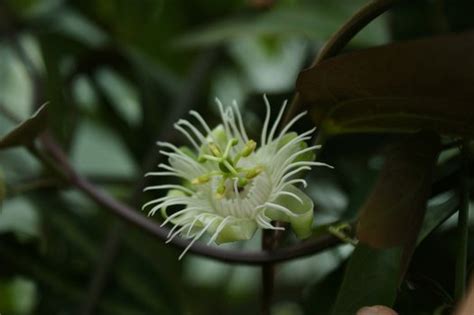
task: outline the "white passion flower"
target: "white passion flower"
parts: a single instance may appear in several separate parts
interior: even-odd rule
[[[191,143],[195,151],[185,147],[179,148],[168,142],[158,142],[158,145],[166,149],[160,152],[168,157],[169,164],[159,164],[162,171],[146,173],[146,176],[175,176],[181,180],[181,184],[165,184],[148,187],[144,190],[169,190],[166,196],[149,201],[142,208],[151,208],[148,215],[154,215],[159,209],[165,219],[162,225],[169,223],[175,224],[169,232],[167,243],[171,241],[178,235],[193,239],[179,258],[181,259],[190,247],[205,233],[211,234],[208,244],[213,242],[220,243],[250,239],[258,228],[274,230],[285,229],[274,225],[272,221],[280,221],[289,222],[298,237],[303,238],[310,236],[313,217],[313,204],[311,199],[296,186],[298,184],[307,185],[306,181],[299,177],[313,166],[327,164],[314,162],[314,152],[319,146],[307,146],[305,141],[310,139],[315,129],[309,130],[299,135],[289,130],[306,112],[296,116],[278,132],[276,132],[286,107],[286,101],[280,110],[274,123],[270,125],[271,110],[268,99],[264,96],[267,111],[260,138],[260,144],[248,137],[239,108],[235,101],[232,107],[224,108],[220,101],[216,99],[223,122],[212,130],[200,114],[194,111],[189,111],[197,123],[182,119],[174,125]],[[181,206],[181,209],[171,214],[166,211],[169,206]]]

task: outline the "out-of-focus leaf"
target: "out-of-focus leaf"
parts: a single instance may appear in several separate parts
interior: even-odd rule
[[[240,73],[238,73],[237,69],[229,68],[222,68],[217,71],[214,75],[211,85],[210,102],[217,98],[224,104],[231,104],[235,100],[239,106],[243,106],[245,103],[245,99],[249,93],[248,88],[248,84]]]
[[[298,38],[262,37],[243,36],[229,43],[229,49],[231,54],[239,65],[241,66],[248,82],[253,89],[259,93],[267,93],[285,91],[293,89],[296,78],[303,64],[307,47],[307,43],[303,40]]]
[[[28,145],[32,143],[38,135],[42,133],[46,129],[47,125],[48,112],[47,108],[47,104],[44,104],[29,118],[21,123],[14,129],[2,138],[0,140],[0,149],[10,148],[15,146]]]
[[[98,84],[101,86],[104,91],[106,96],[122,117],[130,125],[136,125],[140,122],[142,113],[140,107],[137,92],[132,85],[116,72],[106,68],[104,69],[99,69],[96,75]]]
[[[424,240],[428,235],[451,216],[453,215],[458,208],[459,203],[459,199],[457,195],[449,195],[446,200],[446,196],[441,196],[444,200],[433,200],[431,205],[428,206],[420,231],[418,235],[417,244]]]
[[[61,11],[61,14],[56,15],[51,22],[56,30],[80,42],[92,47],[97,47],[105,43],[108,38],[106,34],[96,25],[82,16],[82,15],[73,10],[66,9]]]
[[[211,45],[223,42],[227,42],[241,36],[284,35],[301,36],[315,40],[325,40],[364,2],[358,1],[344,2],[333,1],[331,2],[323,2],[309,6],[283,6],[252,18],[247,17],[233,20],[227,20],[213,24],[204,29],[186,35],[180,38],[176,43],[180,46],[190,47]],[[378,20],[364,30],[361,36],[356,37],[354,43],[364,45],[384,42],[388,37],[382,21]]]
[[[72,159],[74,164],[80,171],[85,173],[105,176],[109,175],[118,176],[133,176],[137,170],[136,166],[123,144],[115,135],[103,127],[86,121],[81,124],[78,130],[73,149]]]
[[[7,282],[1,283],[0,281],[0,312],[4,314],[11,314],[22,315],[31,314],[35,306],[37,297],[35,284],[31,281],[24,278],[17,277]]]
[[[0,213],[0,234],[12,232],[21,240],[28,239],[39,235],[40,227],[39,228],[40,220],[38,214],[28,201],[22,198],[14,198],[16,199],[9,200],[4,203],[2,211]]]
[[[27,70],[24,65],[8,44],[4,42],[0,42],[0,101],[7,109],[23,119],[29,116],[31,112],[31,103],[33,91],[31,82],[29,78]],[[6,124],[2,123],[0,126],[0,132],[4,132]]]
[[[313,105],[312,116],[315,122],[331,133],[354,132],[385,132],[416,131],[422,129],[429,129],[448,134],[459,135],[474,135],[474,112],[472,104],[474,97],[474,32],[459,34],[393,44],[358,51],[329,59],[301,73],[297,83],[297,88],[305,104]]]
[[[393,247],[389,249],[376,249],[361,242],[357,246],[350,259],[341,288],[338,295],[332,315],[354,315],[361,307],[371,305],[392,305],[395,300],[398,285],[400,269],[400,261],[403,249],[400,247]]]

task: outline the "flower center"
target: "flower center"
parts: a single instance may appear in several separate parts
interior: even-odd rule
[[[258,165],[252,168],[247,168],[239,167],[238,164],[241,158],[247,157],[254,152],[257,144],[254,140],[249,140],[239,152],[232,157],[231,149],[239,143],[238,139],[232,138],[227,143],[223,151],[217,143],[209,142],[207,146],[209,153],[205,153],[199,156],[198,162],[204,163],[209,161],[216,164],[216,169],[213,171],[195,178],[191,182],[192,184],[197,185],[208,183],[213,177],[218,176],[220,177],[215,193],[216,193],[217,198],[222,198],[225,194],[228,187],[233,187],[234,183],[237,182],[237,188],[240,192],[249,182],[249,181],[257,176],[262,172],[263,168]]]

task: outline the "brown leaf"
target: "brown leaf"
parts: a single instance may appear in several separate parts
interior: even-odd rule
[[[433,170],[440,148],[440,140],[438,135],[426,132],[422,132],[404,137],[401,141],[394,144],[387,150],[385,162],[373,189],[360,211],[360,216],[357,228],[357,236],[359,241],[375,248],[389,248],[400,246],[404,246],[402,261],[401,276],[403,274],[413,252],[424,215],[428,198],[430,194]]]
[[[472,279],[469,291],[464,299],[457,308],[456,312],[453,314],[458,315],[470,315],[474,314],[474,279]]]
[[[405,137],[401,141],[394,144],[387,150],[385,163],[371,193],[360,211],[360,216],[357,229],[357,235],[360,241],[377,248],[387,248],[402,245],[411,240],[415,239],[424,215],[427,199],[429,195],[431,186],[433,166],[440,148],[440,141],[437,135],[429,133],[419,133]]]
[[[315,122],[329,132],[353,132],[382,131],[387,132],[414,131],[422,129],[429,129],[448,134],[459,135],[474,135],[474,105],[474,32],[396,43],[358,51],[331,58],[301,73],[297,82],[297,89],[303,102],[309,105]]]
[[[0,149],[2,149],[31,144],[36,138],[42,132],[46,129],[47,125],[48,115],[47,104],[43,104],[31,117],[21,123],[6,135],[0,139]]]

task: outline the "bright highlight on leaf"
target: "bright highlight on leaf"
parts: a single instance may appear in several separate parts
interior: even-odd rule
[[[267,112],[259,141],[248,137],[238,105],[234,102],[232,107],[224,108],[220,101],[216,100],[220,110],[222,122],[212,130],[200,114],[194,111],[189,112],[196,122],[181,119],[174,125],[192,144],[194,151],[187,148],[179,148],[168,142],[161,142],[157,144],[166,149],[159,152],[168,157],[169,164],[159,164],[162,171],[149,173],[145,176],[174,176],[182,179],[182,184],[167,184],[148,187],[144,190],[168,190],[167,196],[148,201],[142,209],[149,209],[149,215],[154,215],[159,209],[165,218],[163,225],[170,223],[174,224],[168,236],[169,243],[178,235],[193,239],[180,256],[181,259],[189,248],[207,232],[211,235],[208,244],[250,239],[258,228],[274,230],[285,229],[271,224],[275,220],[289,222],[298,237],[303,238],[310,235],[313,218],[313,204],[310,198],[295,185],[300,184],[307,186],[305,179],[300,178],[303,171],[308,171],[313,166],[329,166],[323,163],[314,162],[314,150],[320,147],[315,145],[308,147],[305,141],[310,139],[314,129],[309,130],[299,135],[288,130],[306,113],[299,114],[278,132],[277,130],[286,107],[286,101],[282,106],[274,123],[270,124],[271,111],[269,102],[264,95]],[[166,208],[177,205],[182,206],[182,210],[169,214]]]

